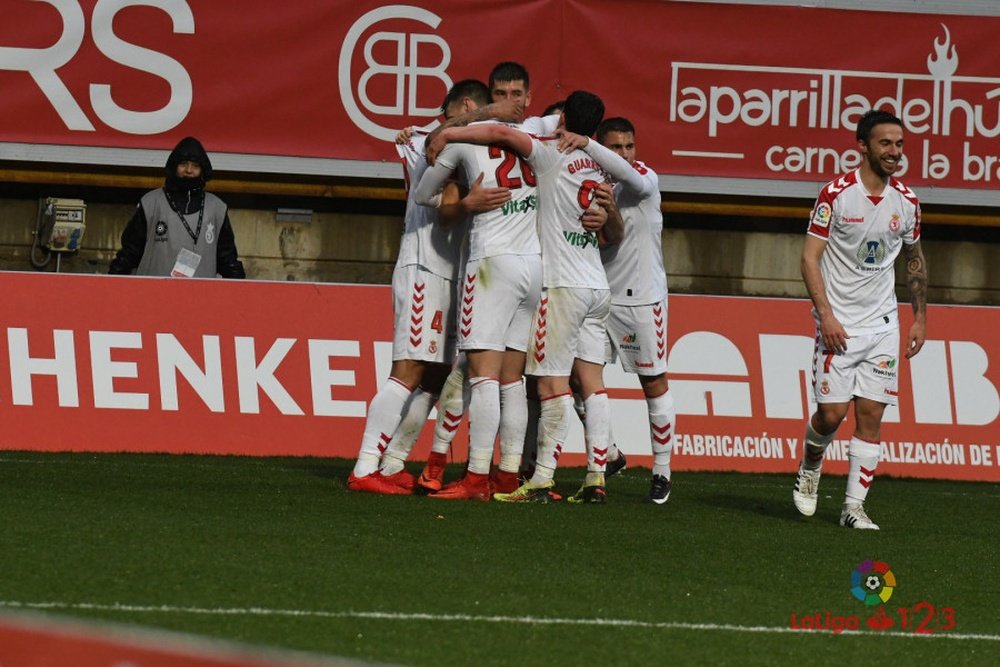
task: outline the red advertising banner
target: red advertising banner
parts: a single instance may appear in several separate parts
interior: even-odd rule
[[[13,614],[8,612],[0,615],[0,664],[4,667],[59,667],[69,665],[76,667],[332,667],[361,663],[344,660],[330,660],[306,655],[248,646],[176,633],[138,629],[134,627],[59,619],[35,614]]]
[[[0,449],[335,456],[355,457],[370,399],[387,376],[391,360],[391,288],[371,286],[18,273],[3,273],[4,327],[0,332]],[[811,412],[812,321],[807,300],[674,295],[669,305],[669,375],[677,409],[674,466],[679,470],[794,471],[800,458],[805,420]],[[880,471],[890,475],[1000,481],[1000,308],[930,306],[928,342],[916,358],[898,361],[900,406],[886,411]],[[609,366],[606,373],[617,441],[626,453],[649,466],[645,403],[635,377]],[[853,426],[849,417],[828,452],[828,472],[846,472],[846,450]],[[585,445],[577,424],[565,448],[563,462],[579,463]],[[427,455],[429,428],[414,453],[418,458]],[[464,459],[465,436],[457,437],[455,459]],[[901,311],[904,329],[912,319],[904,306]]]
[[[362,175],[364,166],[394,160],[386,143],[400,126],[434,124],[443,95],[453,82],[470,77],[485,79],[492,66],[503,59],[523,62],[531,71],[534,113],[579,87],[603,96],[609,115],[625,115],[636,121],[642,158],[664,176],[684,177],[682,188],[721,191],[735,178],[798,184],[799,195],[859,164],[852,133],[856,120],[870,106],[889,108],[902,118],[907,130],[907,162],[900,177],[927,200],[991,205],[987,193],[1000,182],[1000,65],[995,36],[1000,33],[1000,10],[975,9],[980,15],[945,14],[642,0],[527,0],[498,3],[439,0],[398,4],[361,0],[349,4],[307,0],[277,5],[263,0],[174,1],[6,0],[0,38],[0,157],[31,156],[30,146],[101,147],[108,149],[169,149],[182,135],[197,134],[213,153],[231,153],[230,168],[252,168],[248,156],[284,157],[282,170],[295,171],[303,158],[348,161],[326,166],[342,175]],[[878,48],[861,37],[870,30],[890,32],[892,48]]]

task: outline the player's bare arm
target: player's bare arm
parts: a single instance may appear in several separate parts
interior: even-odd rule
[[[835,316],[828,299],[820,267],[820,259],[827,246],[827,240],[807,234],[801,260],[801,271],[806,287],[820,320],[820,332],[825,349],[837,353],[842,353],[846,350],[848,336],[843,326]]]
[[[582,227],[587,231],[597,233],[601,237],[601,231],[606,224],[609,218],[609,214],[606,208],[599,205],[592,205],[581,214],[580,219]]]
[[[524,112],[523,100],[507,98],[456,116],[452,117],[436,128],[428,135],[427,143],[428,147],[439,134],[449,128],[466,126],[470,123],[487,120],[498,120],[510,122],[519,122]]]
[[[906,263],[907,279],[914,316],[914,322],[909,331],[905,353],[905,358],[911,358],[920,351],[925,341],[926,329],[927,294],[928,274],[926,261],[919,240],[915,243],[903,246],[903,252]]]
[[[560,152],[567,153],[577,149],[584,149],[591,140],[587,137],[561,129],[555,133],[559,140],[557,147]]]
[[[484,123],[470,126],[457,128],[448,128],[427,145],[426,151],[428,162],[432,163],[443,148],[449,143],[498,144],[508,148],[525,157],[530,155],[532,148],[532,141],[531,136],[507,125],[496,123]]]
[[[446,186],[439,212],[440,223],[450,226],[464,221],[468,216],[497,209],[512,198],[509,188],[503,187],[483,187],[484,174],[480,173],[477,179],[471,186],[467,194],[459,200],[457,196],[453,199],[447,195],[450,186]],[[456,196],[458,190],[455,184]]]
[[[618,245],[624,237],[624,222],[617,205],[611,185],[607,183],[601,183],[598,188],[594,191],[595,199],[600,207],[607,212],[607,220],[599,232],[599,238],[601,246]]]
[[[633,165],[615,152],[596,141],[589,141],[581,148],[602,167],[617,182],[621,183],[623,187],[641,197],[646,197],[653,193],[658,186],[649,179],[642,176]]]

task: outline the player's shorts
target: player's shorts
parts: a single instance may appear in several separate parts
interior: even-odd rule
[[[461,295],[459,306],[459,349],[464,350],[503,350],[507,348],[522,351],[527,350],[532,317],[541,293],[542,273],[541,256],[537,255],[500,255],[469,261],[462,276]]]
[[[532,324],[530,349],[527,358],[525,374],[536,376],[570,376],[575,359],[603,365],[605,360],[606,324],[610,309],[610,291],[601,289],[557,287],[544,289]]]
[[[456,287],[454,281],[434,274],[418,265],[408,265],[395,268],[392,281],[394,320],[392,361],[411,360],[433,363],[452,363],[457,351],[455,312]]]
[[[813,367],[814,391],[816,403],[845,403],[858,396],[889,405],[896,405],[898,397],[898,373],[900,336],[898,329],[865,335],[853,335],[847,342],[847,350],[842,354],[826,353],[823,348],[822,339],[817,330]]]
[[[607,326],[605,353],[606,363],[613,363],[620,358],[623,370],[643,376],[657,376],[667,372],[667,319],[668,315],[666,298],[658,303],[639,306],[611,305]]]

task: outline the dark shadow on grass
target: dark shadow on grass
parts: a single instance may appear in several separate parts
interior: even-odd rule
[[[334,479],[343,481],[345,484],[353,468],[354,461],[345,459],[315,459],[307,462],[303,462],[302,469],[306,474],[325,479]]]
[[[799,514],[792,504],[790,497],[786,500],[750,498],[733,494],[716,494],[706,496],[700,501],[704,504],[725,509],[732,509],[781,520],[798,522],[809,519]]]

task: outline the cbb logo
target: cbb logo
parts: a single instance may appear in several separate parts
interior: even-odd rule
[[[378,139],[392,141],[398,129],[398,123],[388,126],[381,125],[373,118],[378,116],[427,118],[429,122],[425,129],[433,129],[440,110],[437,106],[424,107],[417,105],[418,91],[422,79],[433,88],[441,88],[441,98],[453,83],[446,70],[452,58],[449,44],[437,34],[415,31],[407,32],[375,29],[378,24],[389,21],[409,21],[417,31],[420,25],[435,31],[441,22],[440,16],[421,8],[403,5],[390,5],[371,10],[356,20],[346,35],[340,51],[338,67],[338,81],[341,100],[351,121],[365,133]],[[392,91],[389,105],[374,102],[373,90],[377,79],[393,83],[387,87]],[[416,56],[429,48],[437,51],[438,61],[418,64]],[[387,51],[396,54],[397,62],[380,62],[375,55],[383,47],[389,47]],[[352,79],[354,57],[360,58],[363,72],[355,83]]]
[[[851,574],[851,593],[855,598],[869,606],[877,605],[888,601],[892,596],[896,582],[895,576],[885,562],[868,560],[861,563]]]

